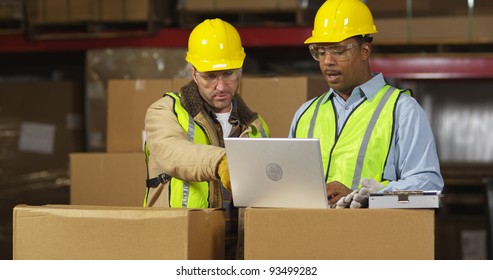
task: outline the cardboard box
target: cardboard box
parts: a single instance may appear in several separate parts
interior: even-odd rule
[[[150,105],[162,97],[172,86],[171,80],[109,80],[108,85],[107,142],[107,151],[111,153],[116,152],[134,152],[143,151],[144,137],[144,125],[146,112]]]
[[[248,1],[238,0],[187,0],[180,3],[182,9],[189,11],[236,11],[240,12],[251,11],[265,12],[265,11],[294,10],[299,8],[299,0],[252,0]]]
[[[225,222],[223,210],[213,209],[179,209],[157,208],[84,206],[64,205],[30,206],[26,205],[19,205],[14,208],[14,217],[13,256],[14,260],[33,260],[37,259],[52,260],[120,260],[129,259],[133,260],[168,259],[176,260],[183,259],[224,259],[224,242]]]
[[[48,1],[44,0],[27,0],[26,5],[29,21],[30,23],[37,24],[52,24],[61,23],[84,22],[88,22],[94,20],[95,18],[97,6],[94,0],[88,1],[53,0]]]
[[[151,8],[151,2],[148,0],[90,0],[82,1],[60,0],[27,0],[26,5],[30,23],[39,24],[74,23],[97,22],[133,22],[138,21],[142,22],[150,20]]]
[[[120,22],[143,21],[148,21],[150,18],[150,11],[151,5],[149,0],[123,0],[96,0],[97,4],[100,10],[99,13],[100,20],[104,22]]]
[[[386,209],[276,209],[246,208],[245,213],[245,259],[256,260],[268,259],[277,260],[285,259],[302,260],[330,259],[347,260],[363,260],[367,259],[382,260],[427,260],[434,259],[434,210]]]
[[[146,188],[145,182],[146,178],[145,154],[141,153],[78,153],[70,154],[70,203],[80,205],[124,206],[142,206],[144,199]]]
[[[266,121],[270,129],[271,137],[287,137],[289,133],[289,129],[296,110],[305,102],[329,90],[329,87],[323,76],[314,76],[274,77],[243,77],[240,90],[240,93],[250,109],[260,114]]]
[[[298,0],[252,0],[248,1],[238,0],[216,0],[217,4],[217,10],[222,11],[242,11],[240,12],[249,11],[261,12],[272,11],[288,10],[295,11],[299,6]]]
[[[166,80],[110,80],[108,84],[107,151],[111,153],[120,152],[143,152],[145,115],[149,106],[161,97],[166,91],[177,91],[191,79],[188,78]],[[292,119],[297,109],[306,101],[327,91],[328,85],[322,76],[305,77],[300,75],[293,77],[243,77],[240,87],[240,93],[251,109],[259,113],[268,123],[272,137],[287,137]]]
[[[142,152],[144,144],[145,138],[144,130],[145,126],[145,115],[150,105],[162,97],[166,92],[173,91],[177,91],[190,79],[180,79],[161,80],[108,80],[107,136],[107,152]]]
[[[93,49],[87,52],[85,70],[86,68],[86,85],[85,115],[88,147],[88,151],[95,152],[107,152],[107,125],[108,95],[107,93],[109,80],[137,79],[156,80],[170,79],[190,75],[190,67],[185,60],[186,50],[179,48],[117,48],[110,51],[103,49]],[[138,133],[140,138],[142,132],[139,129]],[[164,88],[163,93],[171,89]],[[139,151],[141,151],[140,144]]]
[[[469,5],[461,1],[438,0],[430,1],[412,1],[411,3],[408,1],[382,0],[366,0],[365,3],[371,11],[374,19],[376,18],[389,17],[397,18],[402,17],[402,18],[409,17],[417,18],[425,16],[463,16],[468,14]],[[474,15],[483,14],[487,13],[491,15],[491,9],[493,5],[492,1],[484,0],[476,0],[471,7]]]
[[[54,169],[68,169],[68,155],[72,152],[79,152],[84,150],[84,135],[82,127],[83,99],[82,89],[72,82],[0,82],[0,126],[2,133],[0,137],[0,175],[17,175]]]
[[[394,17],[392,18],[400,17],[405,18],[408,14],[407,7],[408,9],[407,1],[383,0],[372,0],[370,1],[365,1],[365,3],[371,11],[374,18],[389,17]],[[437,0],[433,1],[412,1],[412,16],[421,16],[425,13],[435,13],[438,11],[432,8],[433,2],[437,2]],[[443,5],[442,8],[443,9],[445,5]]]
[[[18,0],[2,0],[0,6],[0,21],[11,21],[24,20],[23,2]],[[3,26],[2,29],[6,29]]]
[[[476,15],[471,18],[465,16],[417,17],[410,20],[405,18],[386,18],[374,19],[379,32],[374,35],[376,44],[458,44],[481,43],[487,42],[492,40],[492,36],[489,27],[493,25],[493,17],[490,15]],[[454,25],[454,29],[449,27]]]

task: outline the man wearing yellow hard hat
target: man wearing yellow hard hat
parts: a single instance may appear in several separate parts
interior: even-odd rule
[[[191,65],[191,74],[193,79],[178,92],[169,92],[149,107],[145,120],[146,142],[146,158],[148,170],[147,190],[144,206],[183,208],[225,208],[227,221],[226,228],[226,258],[231,259],[235,258],[237,231],[238,211],[231,202],[231,198],[228,166],[223,137],[269,137],[268,127],[262,118],[248,107],[238,94],[245,54],[239,34],[232,25],[220,19],[208,19],[197,25],[192,31],[189,37],[186,59]]]
[[[316,13],[312,35],[305,41],[313,58],[318,62],[322,73],[330,87],[329,91],[303,104],[294,115],[289,137],[320,138],[329,204],[339,208],[354,208],[367,207],[369,194],[377,192],[411,190],[442,190],[444,182],[441,175],[434,136],[424,111],[412,96],[410,90],[401,90],[387,84],[382,73],[371,73],[369,61],[372,49],[372,34],[377,33],[371,12],[365,4],[359,0],[327,0]]]

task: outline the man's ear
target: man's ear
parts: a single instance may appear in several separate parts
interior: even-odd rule
[[[198,80],[197,82],[195,73],[196,71],[195,67],[191,67],[190,70],[191,68],[191,73],[192,77],[196,84],[198,84]]]
[[[371,53],[372,49],[372,47],[370,43],[363,43],[361,46],[361,53],[363,60],[367,60],[369,57]]]

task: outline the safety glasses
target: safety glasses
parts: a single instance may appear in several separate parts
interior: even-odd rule
[[[231,69],[233,70],[217,71],[205,72],[201,72],[195,71],[197,78],[204,87],[209,88],[215,87],[218,83],[220,79],[226,84],[230,85],[238,82],[240,75],[242,71],[241,69]]]
[[[350,59],[350,50],[353,48],[354,44],[344,45],[327,46],[325,45],[312,44],[308,47],[313,58],[317,61],[324,61],[327,55],[329,55],[338,62],[346,61]]]

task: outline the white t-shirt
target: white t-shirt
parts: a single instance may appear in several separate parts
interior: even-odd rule
[[[217,119],[220,123],[223,131],[223,138],[225,138],[229,136],[231,132],[232,128],[232,124],[229,122],[230,114],[231,116],[231,111],[227,113],[215,113]]]

